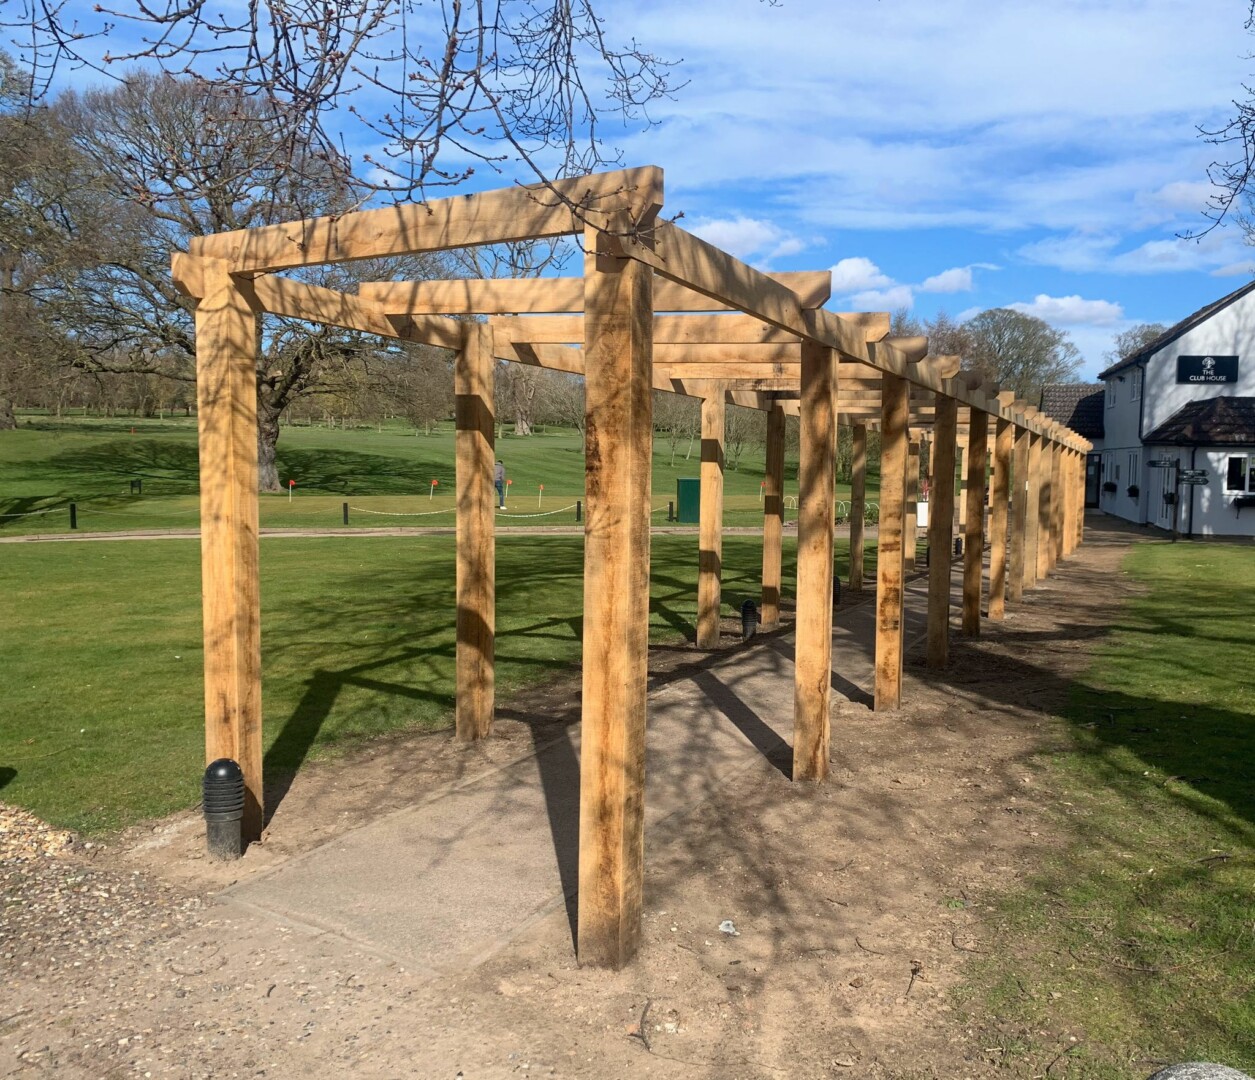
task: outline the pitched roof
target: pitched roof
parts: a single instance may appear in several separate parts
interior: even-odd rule
[[[1071,383],[1047,385],[1042,390],[1040,408],[1047,416],[1065,425],[1086,439],[1102,438],[1104,434],[1104,384]]]
[[[1099,379],[1104,379],[1126,367],[1144,360],[1230,304],[1255,289],[1255,280],[1251,280],[1225,296],[1201,308],[1168,329],[1134,353],[1120,359],[1099,374]]]
[[[1204,446],[1255,445],[1255,397],[1239,397],[1220,396],[1189,402],[1166,421],[1144,437],[1144,443]]]

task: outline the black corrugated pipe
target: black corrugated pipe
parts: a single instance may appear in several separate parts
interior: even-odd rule
[[[741,606],[740,610],[742,623],[742,642],[747,642],[755,635],[759,622],[759,611],[753,599],[746,599]]]
[[[243,854],[242,833],[242,821],[245,793],[244,777],[239,765],[234,760],[223,758],[213,762],[206,768],[203,779],[203,807],[207,830],[207,842],[210,855],[216,859],[237,859]]]

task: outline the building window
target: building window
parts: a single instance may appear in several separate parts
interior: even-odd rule
[[[1108,379],[1105,386],[1105,402],[1107,408],[1114,408],[1116,401],[1116,384],[1114,380]]]
[[[1131,372],[1130,378],[1131,400],[1138,400],[1141,396],[1142,392],[1143,370],[1139,367],[1135,366]]]
[[[1139,454],[1136,452],[1130,452],[1128,456],[1128,471],[1127,475],[1129,485],[1137,484],[1139,459]]]
[[[1228,459],[1225,491],[1240,493],[1255,493],[1255,456],[1244,456],[1230,456]]]

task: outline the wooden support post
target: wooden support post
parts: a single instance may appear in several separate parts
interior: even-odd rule
[[[454,362],[456,483],[456,587],[457,591],[455,731],[459,741],[472,741],[489,735],[494,712],[495,594],[495,493],[493,487],[494,455],[494,368],[492,331],[487,323],[465,323],[464,345]]]
[[[877,550],[877,592],[874,705],[876,711],[897,709],[900,705],[903,662],[904,592],[903,525],[906,496],[907,431],[909,396],[909,384],[901,377],[885,373],[882,380],[881,472],[880,505]]]
[[[1078,547],[1083,543],[1084,535],[1085,493],[1085,484],[1087,464],[1087,456],[1085,452],[1078,452],[1075,468],[1075,494],[1076,506],[1074,546]]]
[[[1065,558],[1071,555],[1074,545],[1073,540],[1075,531],[1074,466],[1075,454],[1070,448],[1064,448],[1062,458],[1063,502],[1062,508],[1061,547],[1061,557]]]
[[[977,636],[980,632],[983,566],[984,528],[984,512],[986,500],[987,470],[988,414],[976,408],[970,408],[967,466],[967,520],[965,525],[962,630],[966,635]]]
[[[643,882],[644,791],[649,582],[650,479],[652,442],[652,270],[637,260],[616,258],[605,250],[614,242],[590,227],[585,229],[585,480],[586,504],[579,857],[578,952],[580,963],[619,968],[631,958],[639,945]]]
[[[967,472],[969,436],[965,433],[960,433],[957,438],[956,458],[958,474],[956,498],[957,528],[960,536],[965,536],[967,517]]]
[[[1007,595],[1012,602],[1019,602],[1022,598],[1025,581],[1028,493],[1030,431],[1026,428],[1016,427],[1014,436],[1013,467],[1012,514],[1010,529],[1010,551]]]
[[[1036,572],[1037,580],[1042,580],[1049,574],[1052,543],[1050,532],[1052,498],[1051,479],[1052,442],[1047,436],[1043,436],[1037,463],[1037,488],[1038,502],[1037,525],[1037,563]]]
[[[779,625],[782,576],[783,478],[785,447],[785,414],[778,404],[769,410],[767,416],[762,583],[760,620],[764,629]]]
[[[930,457],[932,476],[928,530],[929,558],[929,583],[927,629],[927,663],[930,668],[943,668],[948,660],[952,551],[955,488],[957,403],[954,398],[938,394],[936,401],[936,415]]]
[[[711,650],[719,646],[720,622],[724,478],[725,401],[726,386],[716,382],[701,403],[701,439],[697,647]]]
[[[1085,489],[1087,465],[1087,455],[1083,452],[1079,452],[1077,464],[1076,495],[1077,505],[1075,542],[1078,547],[1084,542],[1085,522]]]
[[[855,424],[852,429],[851,498],[850,523],[850,559],[849,586],[852,591],[859,592],[863,589],[864,567],[864,547],[866,500],[866,464],[867,430],[865,424]]]
[[[1040,528],[1041,478],[1041,464],[1043,436],[1030,432],[1028,467],[1026,476],[1025,555],[1023,582],[1024,588],[1032,588],[1038,580]]]
[[[833,556],[835,527],[834,498],[836,425],[837,357],[835,350],[808,342],[802,343],[797,592],[797,622],[795,652],[795,699],[793,780],[823,781],[828,774],[832,645]]]
[[[996,424],[990,518],[990,541],[991,547],[988,616],[991,620],[1002,620],[1005,615],[1005,603],[1007,588],[1007,541],[1013,430],[1011,422],[998,417]]]
[[[904,518],[904,561],[907,572],[911,572],[915,569],[918,543],[918,508],[921,447],[919,439],[908,439],[908,452],[906,476],[906,504]]]
[[[247,282],[234,279],[217,260],[202,260],[203,273],[195,316],[196,328],[206,743],[206,763],[221,758],[235,759],[244,774],[245,798],[242,832],[245,843],[260,840],[264,817],[259,600],[257,370],[259,311]]]
[[[1051,471],[1050,557],[1050,569],[1054,568],[1062,556],[1063,534],[1063,514],[1064,492],[1062,458],[1065,450],[1057,441],[1052,448],[1050,467]]]

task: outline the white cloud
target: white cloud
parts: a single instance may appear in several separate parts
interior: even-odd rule
[[[879,288],[894,285],[893,279],[882,272],[878,266],[866,257],[850,257],[841,260],[831,267],[833,293],[837,295],[845,295],[859,291]]]
[[[1175,238],[1147,241],[1136,247],[1121,251],[1121,237],[1109,232],[1075,232],[1025,245],[1017,253],[1031,263],[1077,272],[1100,272],[1134,274],[1192,271],[1214,272],[1218,277],[1244,272],[1239,268],[1251,265],[1247,247],[1238,236],[1218,230],[1196,240]]]
[[[868,290],[856,293],[849,298],[855,310],[866,311],[894,311],[900,308],[911,308],[914,303],[914,296],[912,287],[908,285],[893,285],[889,288]]]
[[[698,219],[689,226],[691,232],[744,261],[766,261],[799,253],[807,246],[803,240],[787,232],[772,222],[758,218],[738,216],[730,218],[716,218]]]
[[[929,277],[919,287],[920,292],[937,293],[945,293],[968,292],[973,290],[972,266],[951,268]]]
[[[1211,271],[1211,276],[1216,277],[1243,276],[1249,277],[1255,274],[1255,262],[1248,260],[1229,264],[1217,268]]]
[[[1018,302],[1005,305],[1010,309],[1034,316],[1052,324],[1067,326],[1112,326],[1124,321],[1124,311],[1120,304],[1105,300],[1086,300],[1078,295],[1055,297],[1039,293],[1032,303]]]

